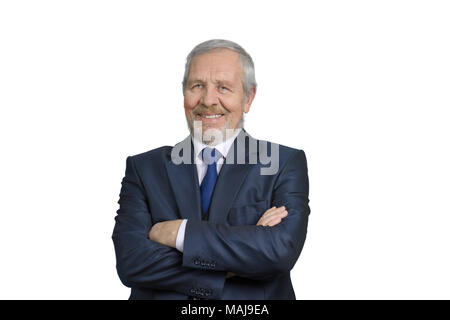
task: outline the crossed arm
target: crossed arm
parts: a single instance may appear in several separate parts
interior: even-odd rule
[[[183,219],[178,219],[176,220],[170,220],[157,223],[153,226],[149,232],[149,238],[153,241],[172,248],[176,248],[176,240],[179,228]],[[266,211],[256,224],[258,226],[265,226],[272,227],[280,223],[288,214],[287,209],[283,206],[278,208],[274,206]],[[227,271],[226,277],[228,278],[234,276],[235,274]]]
[[[151,240],[170,247],[176,248],[176,239],[178,232],[180,226],[183,219],[178,219],[176,220],[170,220],[157,223],[153,226],[149,232],[149,237]],[[258,226],[272,226],[276,225],[281,222],[281,220],[287,216],[288,212],[284,206],[278,208],[274,206],[266,211],[256,224]]]
[[[128,157],[127,162],[125,176],[122,182],[119,203],[120,207],[115,218],[116,221],[112,235],[116,256],[116,268],[120,279],[125,286],[130,287],[147,288],[171,291],[187,295],[195,296],[195,288],[208,288],[212,293],[208,298],[213,299],[220,299],[225,279],[225,272],[212,272],[182,266],[182,255],[179,251],[151,240],[147,235],[152,226],[151,216],[149,212],[143,186],[137,173],[133,157]]]
[[[210,288],[212,293],[208,298],[215,299],[220,298],[225,278],[233,274],[254,279],[263,279],[291,269],[299,256],[306,236],[306,229],[309,211],[308,202],[308,182],[305,157],[303,152],[296,152],[282,169],[275,185],[272,197],[272,208],[265,212],[256,225],[250,226],[229,226],[222,224],[213,225],[205,221],[188,221],[186,228],[184,254],[173,249],[181,220],[166,221],[152,226],[141,182],[136,171],[133,158],[127,158],[127,167],[119,201],[120,205],[113,234],[117,260],[117,269],[122,282],[128,286],[145,287],[178,292],[188,295],[192,287],[202,288]],[[216,268],[208,271],[193,261],[199,255],[217,261]]]

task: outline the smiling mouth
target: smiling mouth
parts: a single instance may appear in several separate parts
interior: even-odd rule
[[[216,119],[220,118],[225,115],[223,114],[198,114],[196,115],[204,119]]]

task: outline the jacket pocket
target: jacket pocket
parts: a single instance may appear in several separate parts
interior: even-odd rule
[[[240,225],[256,225],[256,224],[260,218],[268,208],[269,204],[269,200],[262,200],[264,201],[259,201],[255,203],[249,204],[244,206],[234,207],[231,208],[227,217],[228,224],[235,226]]]

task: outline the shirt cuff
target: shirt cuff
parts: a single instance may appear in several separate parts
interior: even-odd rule
[[[181,252],[183,252],[184,245],[185,231],[187,220],[188,219],[183,219],[183,220],[178,230],[176,241],[176,249],[180,251]]]

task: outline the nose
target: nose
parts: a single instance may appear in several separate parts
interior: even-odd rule
[[[218,96],[217,92],[213,86],[206,86],[206,87],[203,92],[202,99],[202,101],[201,101],[205,106],[210,107],[215,106],[219,104]]]

